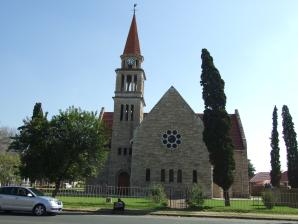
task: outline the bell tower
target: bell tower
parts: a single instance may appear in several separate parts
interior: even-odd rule
[[[133,130],[140,124],[143,119],[143,109],[145,105],[144,96],[144,81],[146,80],[145,73],[141,66],[144,59],[141,53],[138,36],[135,12],[134,12],[130,28],[124,50],[122,55],[120,56],[121,60],[120,68],[116,69],[116,80],[114,100],[114,107],[112,131],[112,136],[109,173],[111,182],[108,184],[117,186],[126,187],[130,185],[130,177],[132,149]]]

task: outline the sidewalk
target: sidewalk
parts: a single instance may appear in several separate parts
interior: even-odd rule
[[[221,218],[226,218],[243,219],[276,220],[294,221],[298,221],[298,215],[288,215],[257,213],[243,213],[221,212],[215,212],[193,211],[178,211],[162,210],[158,211],[138,210],[125,210],[124,215],[148,215],[165,216],[169,216],[192,217],[198,217]],[[64,212],[89,213],[107,215],[113,214],[111,209],[83,209],[75,208],[73,209],[64,209]]]

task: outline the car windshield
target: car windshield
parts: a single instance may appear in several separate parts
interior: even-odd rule
[[[45,196],[43,195],[45,194],[40,191],[34,188],[28,188],[37,196]]]

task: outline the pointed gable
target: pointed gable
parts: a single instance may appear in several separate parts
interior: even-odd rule
[[[171,116],[174,118],[178,109],[179,108],[184,111],[191,115],[195,118],[197,118],[196,114],[194,112],[191,108],[179,93],[172,85],[168,90],[162,97],[159,101],[146,116],[145,120],[150,118],[151,116],[155,115],[162,116]],[[166,115],[164,114],[164,110],[161,110],[161,107],[165,107],[168,109],[166,109],[168,113]],[[184,119],[186,118],[186,114],[181,115]]]
[[[145,117],[140,126],[136,128],[134,135],[134,140],[140,130],[146,130],[149,126],[152,127],[152,125],[162,127],[159,125],[163,125],[165,129],[166,128],[174,128],[185,127],[190,125],[194,125],[198,127],[198,130],[203,130],[203,124],[202,120],[198,117],[187,103],[175,88],[172,85],[169,89],[152,109]],[[200,134],[201,131],[197,131],[199,132],[195,134]]]
[[[135,14],[134,13],[130,28],[127,39],[123,54],[129,55],[127,54],[141,55],[139,40],[138,35],[136,20]]]

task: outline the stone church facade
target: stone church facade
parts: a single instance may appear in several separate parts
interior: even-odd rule
[[[220,197],[221,193],[219,187],[212,183],[212,167],[209,162],[208,152],[202,137],[203,129],[202,114],[195,113],[175,88],[171,86],[149,113],[144,113],[145,102],[144,97],[144,84],[146,77],[142,64],[144,59],[141,54],[135,15],[133,15],[132,21],[123,54],[121,56],[121,66],[116,71],[116,80],[114,100],[114,112],[106,112],[102,109],[100,117],[111,131],[111,145],[109,155],[105,166],[100,176],[94,180],[95,183],[123,187],[146,187],[156,183],[177,189],[185,189],[196,183],[201,184],[205,197]],[[246,142],[238,111],[236,109],[234,114],[230,114],[232,127],[230,133],[235,148],[234,153],[236,166],[234,183],[230,190],[234,196],[245,197],[249,195],[248,182],[247,153]]]

